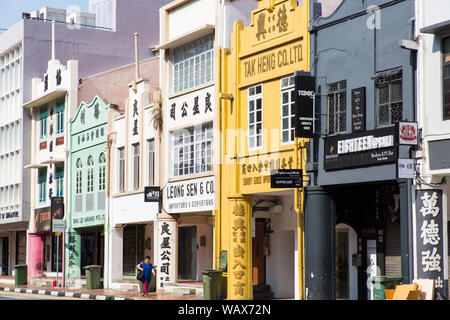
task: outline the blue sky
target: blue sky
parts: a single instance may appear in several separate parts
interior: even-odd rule
[[[0,28],[7,29],[16,23],[21,20],[22,12],[30,12],[41,8],[46,6],[64,9],[68,10],[67,9],[72,6],[80,7],[81,11],[88,12],[89,8],[88,6],[89,0],[0,0]]]

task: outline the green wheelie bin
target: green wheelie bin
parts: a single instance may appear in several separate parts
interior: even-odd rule
[[[101,270],[102,266],[98,265],[91,265],[89,266],[85,266],[84,268],[86,271],[86,275],[87,289],[89,290],[96,289],[100,289],[100,278]]]
[[[203,283],[204,299],[207,300],[218,300],[220,299],[221,287],[221,276],[223,271],[219,270],[202,270],[203,278]]]
[[[27,265],[25,264],[21,264],[19,265],[15,265],[15,285],[26,285],[27,283]]]
[[[395,286],[399,284],[402,281],[403,277],[393,276],[378,276],[370,278],[373,285],[373,300],[385,300],[385,289],[395,289]]]

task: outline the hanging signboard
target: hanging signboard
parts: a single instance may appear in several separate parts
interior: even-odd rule
[[[295,113],[296,111],[295,120],[295,136],[301,138],[312,138],[314,133],[314,114],[315,92],[315,78],[312,76],[297,74],[297,71],[295,74]]]
[[[418,127],[417,122],[398,122],[396,125],[398,132],[398,144],[403,145],[417,145],[418,143],[418,137],[417,133],[418,131]]]
[[[302,169],[280,169],[278,170],[273,170],[271,173],[271,188],[302,188]]]
[[[397,178],[400,179],[413,179],[414,177],[414,163],[413,159],[398,159],[397,164]]]
[[[416,190],[416,236],[417,252],[416,257],[417,261],[417,279],[434,279],[434,300],[446,300],[448,295],[448,279],[446,279],[444,272],[445,271],[444,246],[443,227],[444,229],[444,216],[442,203],[443,191],[435,189],[436,190]]]
[[[144,202],[159,202],[160,200],[160,187],[158,186],[148,186],[144,188]]]
[[[64,232],[65,225],[64,214],[64,198],[62,197],[52,197],[51,200],[51,218],[52,232]]]

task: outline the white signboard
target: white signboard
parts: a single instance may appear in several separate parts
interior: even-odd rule
[[[417,135],[418,131],[417,132],[418,128],[417,122],[400,122],[398,123],[399,133],[398,131],[399,137],[399,144],[402,145],[417,145],[418,141]]]
[[[65,220],[63,219],[53,219],[52,222],[52,232],[56,233],[57,232],[65,232]]]
[[[183,126],[191,125],[194,123],[200,123],[204,121],[212,119],[214,116],[215,105],[216,101],[215,96],[215,86],[211,86],[206,88],[173,98],[169,100],[167,113],[166,120],[168,124],[168,128],[175,128]]]
[[[175,221],[166,221],[158,221],[158,242],[159,250],[157,266],[158,270],[157,277],[157,284],[158,288],[164,288],[164,283],[174,283],[176,280],[176,267],[176,234],[177,234]]]
[[[211,211],[215,210],[215,191],[214,176],[194,179],[170,183],[163,189],[163,209],[168,213],[181,213],[188,212]]]
[[[405,179],[413,179],[414,177],[414,163],[413,159],[398,159],[398,178],[400,179],[404,178]]]

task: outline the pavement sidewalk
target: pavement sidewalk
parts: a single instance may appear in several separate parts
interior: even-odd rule
[[[0,292],[13,292],[31,294],[48,295],[64,297],[70,297],[83,299],[100,300],[203,300],[203,296],[196,296],[192,295],[178,296],[165,294],[163,290],[156,292],[152,292],[147,296],[143,296],[138,292],[126,292],[110,289],[97,289],[89,290],[85,288],[77,289],[54,287],[44,287],[25,285],[16,286],[15,284],[0,283]]]

